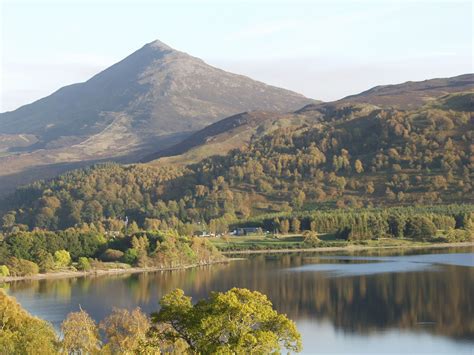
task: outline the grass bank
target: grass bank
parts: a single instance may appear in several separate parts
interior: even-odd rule
[[[287,235],[278,237],[258,236],[237,236],[224,239],[213,239],[212,242],[223,254],[242,254],[265,253],[284,252],[307,251],[352,251],[374,249],[390,249],[401,248],[405,249],[414,248],[441,248],[474,246],[474,242],[457,242],[453,243],[445,242],[427,242],[415,241],[407,239],[399,239],[389,238],[374,240],[353,241],[353,242],[335,239],[333,235],[319,235],[321,240],[316,247],[305,246],[302,235]]]

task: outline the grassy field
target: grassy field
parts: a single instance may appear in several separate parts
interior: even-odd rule
[[[296,249],[307,248],[308,246],[304,245],[304,237],[300,234],[294,234],[290,235],[262,235],[240,236],[230,236],[222,238],[213,238],[209,240],[221,251],[231,251],[254,250],[279,249]],[[317,245],[322,247],[343,246],[350,245],[347,241],[335,238],[334,234],[321,234],[317,237],[322,241]]]
[[[250,236],[231,236],[223,238],[212,238],[211,241],[220,251],[241,250],[250,250],[273,249],[297,249],[303,247],[303,237],[300,235],[293,235],[274,237],[276,236],[261,236],[254,235]]]
[[[272,235],[254,235],[250,236],[232,236],[221,238],[211,238],[210,240],[221,252],[239,251],[291,249],[304,249],[311,248],[303,243],[304,239],[301,235],[283,235],[278,236]],[[415,241],[407,239],[383,238],[375,240],[366,240],[349,242],[345,240],[337,239],[331,234],[318,235],[321,241],[313,247],[319,248],[340,247],[361,246],[379,248],[388,247],[409,247],[430,246],[434,242],[427,242]]]

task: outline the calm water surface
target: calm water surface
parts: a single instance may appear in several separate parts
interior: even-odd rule
[[[181,288],[195,299],[205,297],[212,291],[225,291],[233,287],[244,287],[266,293],[279,311],[285,313],[294,320],[303,336],[304,353],[425,353],[474,354],[474,254],[472,249],[428,252],[412,255],[339,254],[335,255],[308,253],[251,256],[246,260],[226,264],[180,271],[56,280],[26,281],[6,285],[8,292],[32,313],[51,322],[57,327],[69,312],[79,310],[79,305],[99,321],[115,307],[133,308],[138,305],[146,312],[157,311],[159,297],[176,288]]]

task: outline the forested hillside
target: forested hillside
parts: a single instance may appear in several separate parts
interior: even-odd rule
[[[296,124],[277,129],[251,140],[247,147],[232,150],[224,156],[211,157],[183,168],[106,164],[68,173],[46,182],[38,182],[20,189],[2,202],[4,230],[33,228],[62,229],[83,223],[92,223],[111,226],[123,224],[126,217],[142,227],[159,229],[176,228],[184,232],[211,226],[214,230],[227,228],[228,224],[264,213],[299,211],[326,208],[333,208],[460,203],[474,203],[472,186],[473,152],[473,124],[472,109],[474,93],[458,93],[445,96],[417,110],[399,110],[362,104],[338,104],[307,107],[294,115]],[[302,117],[311,122],[301,124]]]

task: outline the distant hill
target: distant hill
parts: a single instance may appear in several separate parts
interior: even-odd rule
[[[382,86],[375,87],[360,94],[350,96],[334,102],[309,104],[290,114],[284,115],[272,112],[247,112],[232,116],[217,122],[195,133],[181,142],[168,148],[159,151],[146,157],[142,162],[148,162],[154,160],[151,164],[161,166],[169,164],[183,165],[196,162],[213,155],[224,155],[232,149],[243,147],[249,143],[251,139],[267,134],[278,128],[306,124],[312,124],[322,121],[336,121],[342,118],[366,114],[381,108],[393,108],[405,110],[419,108],[433,103],[438,105],[442,104],[444,108],[451,107],[456,109],[456,105],[464,105],[463,111],[474,111],[474,102],[463,99],[459,100],[460,95],[448,95],[461,91],[474,91],[474,74],[467,74],[451,78],[427,80],[419,82],[408,82],[403,84]]]
[[[244,76],[229,73],[206,64],[202,60],[173,49],[159,41],[154,41],[85,82],[64,87],[49,96],[13,111],[0,114],[0,164],[3,168],[0,174],[0,186],[4,188],[9,175],[19,182],[32,181],[31,173],[20,174],[26,169],[35,169],[41,172],[41,176],[53,176],[47,170],[58,171],[54,167],[63,166],[63,168],[104,159],[116,159],[130,162],[177,142],[193,132],[230,115],[250,110],[266,110],[276,112],[292,111],[314,101],[294,92],[267,85]]]
[[[474,74],[465,74],[454,77],[431,79],[417,82],[411,81],[402,84],[378,86],[358,94],[349,96],[341,100],[344,102],[361,102],[381,106],[390,106],[402,109],[412,109],[428,103],[440,97],[451,93],[474,90]]]

